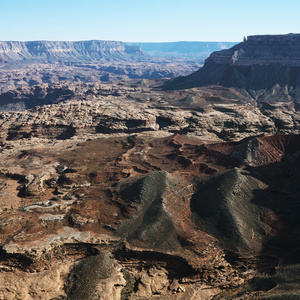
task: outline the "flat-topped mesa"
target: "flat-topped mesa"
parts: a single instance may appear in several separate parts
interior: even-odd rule
[[[295,42],[300,41],[300,34],[297,34],[292,33],[288,34],[270,35],[255,35],[247,36],[247,37],[246,41],[251,42],[261,42],[265,41],[272,42]]]
[[[249,36],[241,43],[229,49],[213,52],[206,62],[207,63],[215,62],[216,63],[229,63],[230,65],[249,66],[257,64],[259,65],[276,64],[280,64],[286,66],[300,66],[300,34],[289,34],[285,35],[257,35]]]
[[[75,42],[61,41],[41,41],[19,42],[12,41],[10,42],[0,42],[0,59],[7,60],[51,60],[49,61],[64,60],[68,61],[77,60],[97,60],[108,57],[119,58],[126,57],[129,55],[146,55],[139,47],[127,46],[123,42],[115,41],[107,41],[91,40],[89,41],[79,41]]]
[[[173,80],[168,81],[163,87],[165,89],[184,89],[203,86],[216,85],[246,89],[247,91],[272,90],[275,86],[283,89],[284,98],[290,101],[291,97],[296,99],[295,95],[289,94],[291,90],[284,90],[288,87],[293,89],[300,88],[300,34],[288,34],[286,35],[259,35],[249,36],[242,42],[229,49],[213,52],[206,60],[204,66],[197,71],[185,77],[179,77]]]

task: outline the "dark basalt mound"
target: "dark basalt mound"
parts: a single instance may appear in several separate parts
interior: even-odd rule
[[[273,88],[277,83],[283,90],[286,86],[295,88],[300,86],[300,34],[282,35],[250,36],[241,43],[229,49],[213,52],[206,61],[204,66],[196,72],[185,77],[179,77],[166,83],[163,87],[165,89],[183,89],[211,85],[220,85],[245,89],[251,91],[267,90]]]
[[[224,247],[229,249],[236,248],[246,248],[258,251],[261,246],[262,235],[265,235],[265,225],[259,220],[264,211],[262,208],[252,203],[254,196],[254,191],[264,189],[265,185],[261,182],[248,174],[244,173],[237,168],[214,177],[207,181],[199,184],[196,192],[191,201],[191,208],[194,213],[195,221],[199,228],[216,237]]]
[[[108,253],[103,252],[97,255],[89,256],[78,263],[71,271],[68,277],[66,290],[68,294],[68,299],[72,300],[89,299],[95,299],[93,293],[95,291],[100,280],[108,278],[112,275],[115,270],[116,266],[115,262]]]
[[[174,225],[172,219],[164,205],[164,199],[169,192],[169,185],[175,185],[170,174],[165,171],[158,171],[150,173],[144,177],[134,182],[128,184],[122,188],[120,193],[125,201],[131,202],[135,206],[137,207],[136,216],[124,223],[118,230],[118,234],[124,237],[132,244],[140,245],[142,247],[160,250],[178,250],[180,246],[178,242]]]
[[[196,223],[201,229],[218,238],[225,247],[240,247],[244,246],[257,250],[262,240],[266,238],[265,232],[270,224],[266,225],[263,221],[267,208],[276,213],[281,222],[288,222],[286,233],[291,228],[299,223],[299,205],[297,199],[299,192],[297,182],[299,178],[299,164],[300,144],[299,135],[279,135],[268,137],[257,137],[238,142],[211,145],[207,146],[206,153],[216,156],[227,154],[229,156],[241,161],[250,172],[235,168],[222,174],[210,178],[199,183],[197,190],[191,201],[191,208],[194,213]],[[280,232],[276,240],[278,244],[285,235]]]

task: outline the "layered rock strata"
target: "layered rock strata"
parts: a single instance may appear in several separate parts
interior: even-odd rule
[[[34,60],[55,61],[59,60],[72,61],[98,60],[105,58],[125,58],[130,55],[141,56],[145,56],[145,55],[138,46],[133,46],[127,45],[122,42],[114,41],[106,41],[92,40],[90,41],[67,42],[53,41],[42,41],[20,42],[0,42],[0,58],[3,60]]]
[[[2,143],[12,140],[37,137],[62,140],[79,137],[83,139],[86,135],[97,136],[96,134],[153,132],[154,134],[179,133],[201,136],[208,140],[236,140],[261,134],[288,133],[299,133],[299,113],[295,108],[293,103],[276,103],[258,107],[252,99],[232,89],[205,88],[183,92],[163,92],[153,88],[150,81],[147,86],[145,82],[136,81],[129,84],[102,84],[92,83],[86,84],[62,82],[58,84],[46,84],[27,88],[23,88],[0,95],[0,108],[7,111],[0,113],[1,138]]]
[[[206,59],[204,67],[200,69],[196,72],[186,77],[176,79],[166,84],[165,88],[175,89],[186,88],[216,84],[233,87],[242,88],[246,90],[266,90],[270,89],[274,86],[279,85],[282,89],[287,88],[287,94],[292,94],[292,90],[300,86],[300,34],[290,34],[286,35],[273,35],[251,36],[245,38],[243,42],[229,49],[214,52]]]

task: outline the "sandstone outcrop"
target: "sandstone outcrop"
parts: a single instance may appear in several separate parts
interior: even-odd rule
[[[52,84],[44,84],[15,90],[0,95],[0,107],[3,111],[0,115],[1,133],[0,138],[2,142],[19,139],[40,137],[60,140],[81,137],[85,138],[87,134],[95,137],[99,134],[152,132],[161,134],[170,133],[184,133],[203,137],[210,140],[237,140],[261,134],[288,133],[299,133],[300,123],[299,112],[291,105],[281,105],[277,103],[259,108],[252,99],[232,89],[211,87],[177,92],[163,92],[155,89],[156,82],[148,81],[148,87],[136,80],[133,88],[131,84],[74,83],[64,82]],[[23,110],[27,107],[32,110]]]

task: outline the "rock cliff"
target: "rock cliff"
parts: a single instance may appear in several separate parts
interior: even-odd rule
[[[294,88],[300,86],[300,34],[288,34],[286,35],[264,35],[250,36],[245,38],[243,42],[229,49],[214,52],[206,59],[204,67],[192,74],[185,77],[181,77],[169,82],[165,86],[166,89],[178,89],[217,84],[249,90],[266,90],[271,88],[277,84],[283,87]]]
[[[127,58],[132,55],[139,56],[148,56],[137,46],[126,45],[122,42],[114,41],[106,41],[92,40],[90,41],[80,41],[76,42],[60,41],[40,41],[20,42],[16,41],[6,42],[0,42],[0,59],[8,61],[15,60],[28,60],[61,61],[74,61],[97,60],[105,58]]]

